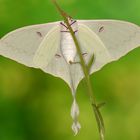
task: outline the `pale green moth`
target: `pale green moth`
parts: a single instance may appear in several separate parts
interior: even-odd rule
[[[77,55],[76,49],[68,28],[64,22],[58,21],[59,22],[45,23],[47,24],[34,25],[26,27],[21,28],[11,32],[4,36],[0,41],[0,55],[1,55],[14,60],[29,67],[39,68],[45,72],[62,79],[68,84],[71,89],[73,97],[73,102],[71,111],[71,115],[74,121],[72,127],[73,131],[77,134],[81,126],[77,120],[79,113],[79,109],[75,97],[76,88],[83,77],[83,73],[81,67],[78,63],[79,59]],[[95,59],[90,72],[91,74],[96,71],[100,70],[104,65],[112,61],[118,60],[118,59],[126,54],[140,45],[140,27],[134,24],[127,22],[116,20],[74,20],[69,18],[70,25],[74,31],[77,38],[80,44],[81,49],[86,63],[94,53]]]

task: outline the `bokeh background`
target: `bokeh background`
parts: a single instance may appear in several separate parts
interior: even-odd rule
[[[80,83],[77,93],[77,98],[80,108],[80,115],[79,119],[82,126],[80,133],[75,137],[71,129],[72,120],[70,116],[70,109],[72,102],[72,97],[68,86],[60,79],[56,78],[37,69],[29,68],[4,57],[0,56],[0,140],[65,140],[63,139],[72,140],[98,140],[98,134],[97,127],[90,103],[83,82]],[[117,61],[107,65],[101,70],[91,76],[92,83],[96,97],[98,101],[105,101],[106,105],[102,109],[102,114],[103,114],[106,127],[106,140],[140,140],[140,48],[137,48],[126,56]],[[61,20],[61,18],[52,4],[50,0],[0,0],[0,37],[17,28],[28,25],[43,23]],[[99,0],[95,1],[91,0],[60,0],[58,1],[65,11],[66,11],[76,19],[116,19],[129,21],[140,25],[140,0]]]

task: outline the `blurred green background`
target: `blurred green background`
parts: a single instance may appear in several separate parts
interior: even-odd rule
[[[77,93],[77,98],[80,108],[80,115],[79,119],[82,126],[80,133],[75,137],[71,129],[72,120],[70,116],[70,109],[72,102],[72,97],[69,88],[62,80],[42,72],[42,71],[24,66],[4,57],[0,57],[0,140],[61,140],[65,139],[70,140],[98,140],[98,133],[95,120],[89,100],[87,96],[86,91],[82,82],[80,84]],[[98,101],[105,101],[107,104],[102,109],[102,113],[104,117],[106,128],[106,140],[140,140],[140,54],[140,50],[139,47],[118,61],[107,65],[101,70],[92,75],[92,83],[96,97]],[[17,28],[27,25],[51,22],[54,21],[61,20],[61,18],[52,4],[50,0],[0,0],[0,37]],[[90,0],[59,0],[60,5],[72,16],[77,19],[115,19],[126,20],[140,25],[140,0],[96,0],[98,1]]]

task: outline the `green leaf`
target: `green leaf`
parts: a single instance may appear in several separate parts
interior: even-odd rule
[[[99,109],[105,105],[107,103],[103,102],[101,104],[100,102],[97,106],[98,110]]]
[[[90,74],[90,70],[92,65],[94,61],[94,54],[93,54],[88,63],[87,68]]]

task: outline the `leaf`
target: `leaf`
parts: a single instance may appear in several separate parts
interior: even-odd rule
[[[93,55],[95,54],[93,54],[90,59],[87,65],[87,68],[90,74],[90,70],[93,64],[95,56]]]
[[[97,106],[98,110],[99,109],[105,105],[107,103],[103,102],[101,104],[100,102]]]

